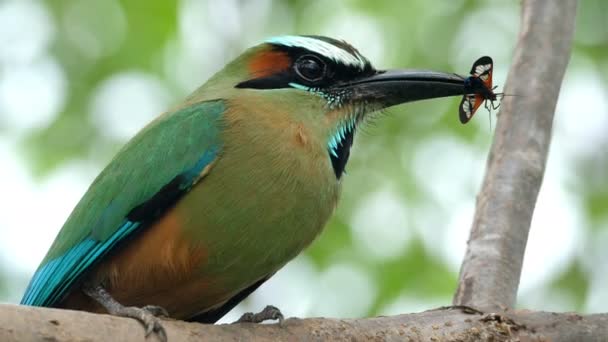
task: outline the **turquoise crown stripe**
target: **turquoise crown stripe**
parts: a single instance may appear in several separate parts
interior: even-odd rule
[[[354,52],[348,51],[340,47],[320,39],[312,37],[287,35],[269,38],[264,42],[276,45],[291,47],[297,47],[306,49],[324,56],[338,63],[364,69],[368,61],[360,54],[354,50]]]

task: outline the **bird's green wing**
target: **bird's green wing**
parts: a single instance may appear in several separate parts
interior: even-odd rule
[[[87,272],[126,238],[145,229],[189,191],[207,165],[215,160],[221,148],[220,133],[222,115],[225,109],[224,103],[218,100],[199,103],[161,116],[141,131],[125,146],[95,180],[68,219],[32,279],[22,299],[21,304],[40,306],[53,306],[59,303]]]

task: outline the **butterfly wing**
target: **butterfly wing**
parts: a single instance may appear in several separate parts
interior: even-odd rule
[[[459,106],[459,116],[461,123],[466,124],[474,115],[483,102],[487,99],[492,99],[492,81],[493,61],[491,57],[487,56],[483,56],[474,62],[470,72],[470,76],[465,80],[465,92],[467,93],[462,99]]]
[[[459,106],[459,117],[462,124],[465,124],[470,121],[473,116],[484,100],[483,96],[478,94],[468,95],[463,96]]]
[[[484,56],[475,61],[470,72],[473,77],[478,77],[484,84],[487,89],[490,90],[492,89],[492,82],[493,62],[492,58],[488,56]]]

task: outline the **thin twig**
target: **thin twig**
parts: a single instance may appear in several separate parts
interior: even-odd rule
[[[514,307],[530,224],[537,197],[543,178],[550,142],[555,107],[564,73],[569,60],[575,20],[577,0],[528,0],[523,2],[520,33],[513,61],[505,87],[505,93],[519,95],[505,97],[498,118],[494,140],[488,159],[486,173],[477,201],[477,205],[466,254],[461,269],[458,289],[453,300],[454,304],[494,309]]]

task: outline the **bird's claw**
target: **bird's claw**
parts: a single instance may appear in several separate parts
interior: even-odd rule
[[[141,309],[146,311],[153,315],[153,316],[163,318],[168,318],[169,314],[167,310],[160,306],[152,305],[147,305],[141,308]]]
[[[159,316],[163,316],[168,317],[167,310],[166,310],[159,306],[152,305],[148,305],[141,308],[130,306],[124,307],[113,314],[120,316],[134,318],[142,324],[146,330],[145,335],[147,337],[155,331],[159,340],[163,342],[167,342],[167,332],[160,321]]]
[[[124,306],[113,298],[102,285],[93,285],[85,283],[82,288],[83,292],[88,296],[96,301],[104,307],[110,314],[123,317],[127,317],[135,319],[144,325],[145,329],[145,336],[148,337],[152,332],[156,332],[161,342],[167,342],[167,334],[158,317],[169,317],[168,313],[163,307],[152,305],[148,305],[141,308],[132,306],[128,307]]]
[[[278,320],[280,325],[283,323],[284,317],[280,310],[274,306],[268,305],[261,311],[257,313],[248,312],[244,314],[236,321],[233,323],[259,323],[263,322],[267,320]]]
[[[169,317],[166,311],[164,308],[150,305],[141,308],[137,307],[125,307],[119,312],[115,314],[121,315],[119,316],[134,318],[143,324],[145,328],[145,337],[147,337],[155,331],[160,341],[165,342],[167,341],[167,334],[158,316],[162,316]]]

